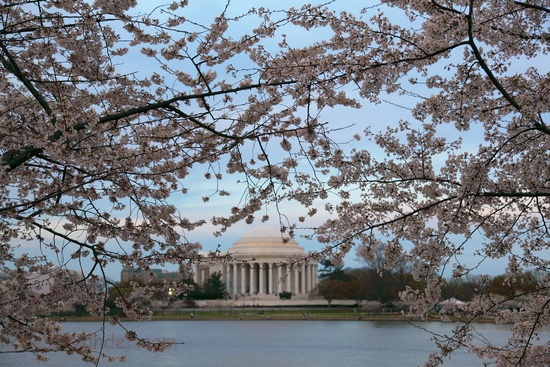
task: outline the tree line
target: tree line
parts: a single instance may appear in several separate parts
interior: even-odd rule
[[[69,302],[84,304],[95,315],[115,324],[106,301],[111,282],[106,275],[121,266],[145,269],[158,266],[189,267],[200,262],[200,254],[235,225],[274,222],[287,236],[305,235],[320,244],[309,256],[337,262],[361,243],[366,256],[374,255],[380,241],[387,241],[387,269],[363,285],[374,288],[368,297],[393,299],[397,290],[419,278],[418,289],[399,293],[420,318],[437,304],[446,285],[438,270],[451,267],[459,280],[493,260],[507,260],[506,289],[522,297],[528,293],[523,312],[501,313],[499,321],[514,325],[507,345],[471,345],[476,318],[494,316],[493,302],[476,302],[461,332],[438,342],[428,365],[440,365],[456,348],[469,347],[471,352],[499,366],[550,365],[550,345],[532,338],[539,329],[550,326],[550,276],[538,277],[535,292],[516,290],[525,268],[550,275],[550,172],[547,153],[550,149],[550,102],[548,66],[550,11],[547,0],[472,1],[434,0],[353,1],[275,2],[214,1],[184,0],[160,5],[153,1],[21,0],[0,3],[0,28],[0,271],[11,277],[0,282],[0,349],[25,347],[43,361],[47,353],[62,350],[97,365],[107,350],[75,347],[91,335],[85,330],[68,334],[54,321],[40,317],[64,310]],[[135,284],[131,292],[118,294],[116,303],[128,318],[139,320],[151,317],[134,299],[135,294],[173,289],[175,293],[186,291],[186,283]],[[146,342],[131,334],[137,345],[157,352],[171,344]],[[414,259],[414,269],[395,270],[404,251]],[[477,250],[465,267],[464,248]],[[83,279],[71,279],[69,269],[80,269]],[[481,277],[477,292],[490,282]],[[44,278],[53,286],[42,293]]]
[[[319,277],[318,294],[330,304],[335,299],[349,299],[358,301],[376,301],[382,304],[390,304],[401,299],[399,295],[407,287],[422,290],[425,286],[422,281],[414,280],[412,273],[412,264],[391,269],[384,269],[368,266],[357,268],[346,268],[342,265],[334,265],[328,260],[322,260]],[[537,291],[537,282],[541,274],[531,271],[526,271],[512,276],[506,274],[502,274],[491,277],[479,276],[470,276],[459,278],[450,277],[442,280],[441,301],[453,298],[466,302],[471,301],[479,294],[489,294],[501,296],[510,299]]]

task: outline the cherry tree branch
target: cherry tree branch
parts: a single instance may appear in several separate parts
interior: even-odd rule
[[[521,1],[514,1],[515,4],[528,8],[542,11],[548,13],[550,13],[550,8],[549,8],[542,6]]]
[[[196,94],[179,96],[166,100],[148,104],[140,107],[132,108],[122,112],[107,115],[99,118],[99,123],[105,123],[128,118],[155,110],[164,109],[170,109],[175,112],[179,111],[172,105],[178,102],[200,99],[221,95],[236,93],[242,91],[256,89],[266,87],[282,86],[296,83],[296,81],[290,80],[280,82],[260,83],[228,89]],[[16,151],[12,150],[5,152],[2,157],[2,161],[3,165],[8,166],[8,172],[14,169],[40,154],[44,152],[42,148],[29,146],[21,150]],[[206,125],[203,124],[180,111],[185,117],[201,127],[206,128]],[[49,140],[55,141],[60,139],[63,134],[59,131],[49,137]],[[88,123],[79,123],[72,126],[76,130],[83,130]],[[215,132],[218,135],[233,139],[241,139],[234,136],[225,135],[219,132]],[[42,96],[36,91],[36,93],[40,96],[40,100],[44,100]],[[214,132],[214,130],[209,128],[207,130]]]
[[[476,59],[485,73],[492,83],[507,101],[519,112],[522,108],[516,101],[508,92],[493,73],[485,61],[480,51],[477,46],[473,32],[474,1],[470,0],[469,13],[465,15],[468,22],[468,43],[475,55]]]
[[[42,95],[26,77],[22,71],[18,66],[16,61],[4,44],[4,42],[0,41],[0,48],[5,56],[0,55],[0,59],[3,66],[17,77],[21,81],[48,115],[50,116],[52,115],[52,111],[49,105]],[[55,117],[52,117],[52,121],[55,125]]]

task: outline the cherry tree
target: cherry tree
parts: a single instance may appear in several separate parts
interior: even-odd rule
[[[498,1],[382,1],[389,6],[388,15],[367,8],[360,18],[350,13],[312,12],[297,18],[296,23],[308,28],[329,27],[334,33],[330,39],[318,42],[308,50],[331,50],[319,55],[316,63],[308,54],[308,71],[319,76],[327,66],[338,77],[356,85],[362,99],[379,104],[393,94],[418,99],[410,105],[394,98],[395,107],[410,108],[411,118],[395,121],[381,121],[388,128],[375,130],[371,127],[365,131],[366,148],[345,152],[340,148],[317,162],[317,167],[327,170],[329,177],[326,184],[335,195],[325,208],[335,216],[316,230],[318,238],[344,253],[359,242],[362,256],[373,259],[380,242],[384,242],[386,266],[392,267],[405,253],[417,262],[414,277],[427,285],[424,291],[409,289],[400,296],[412,304],[415,314],[426,314],[440,299],[444,271],[451,270],[454,277],[461,278],[476,270],[483,272],[484,263],[491,259],[508,258],[507,281],[511,281],[526,268],[542,272],[535,290],[513,296],[523,303],[519,309],[507,310],[504,301],[484,292],[487,277],[481,277],[477,300],[460,309],[443,309],[445,319],[453,316],[462,321],[450,335],[435,337],[441,352],[431,355],[427,365],[438,365],[455,349],[466,346],[481,357],[492,359],[500,366],[548,365],[548,342],[538,342],[537,333],[549,322],[548,215],[550,190],[547,163],[550,139],[548,121],[549,104],[548,45],[548,8],[546,2]],[[500,323],[513,323],[513,332],[506,346],[476,343],[475,321],[488,316]],[[461,255],[479,242],[478,262],[466,263]],[[391,21],[395,11],[401,11],[408,21]],[[285,59],[297,53],[293,50],[288,50]],[[320,72],[313,72],[311,65],[318,67]]]
[[[502,310],[503,301],[480,289],[477,301],[461,309],[445,309],[443,317],[455,316],[462,320],[451,335],[436,339],[441,351],[429,357],[428,365],[437,365],[455,349],[463,346],[503,366],[548,365],[549,345],[536,345],[538,331],[549,323],[548,261],[549,172],[547,168],[550,128],[547,124],[550,97],[547,65],[549,9],[545,1],[381,1],[355,11],[344,11],[349,2],[334,1],[285,9],[238,9],[229,1],[209,21],[193,20],[186,0],[145,10],[136,1],[12,0],[3,2],[0,30],[0,152],[2,156],[0,175],[0,269],[12,278],[0,283],[0,342],[47,359],[47,351],[60,350],[81,355],[83,359],[95,363],[104,355],[79,343],[91,335],[63,333],[58,323],[41,316],[59,311],[67,302],[86,304],[89,312],[124,327],[105,307],[109,283],[105,270],[114,264],[145,269],[158,265],[177,264],[184,274],[199,260],[200,245],[186,238],[201,226],[211,227],[216,237],[238,222],[268,221],[271,207],[283,229],[291,235],[302,226],[324,246],[307,256],[337,263],[356,246],[367,259],[383,244],[388,268],[407,255],[416,265],[413,275],[426,286],[421,290],[409,289],[401,295],[418,315],[425,315],[440,299],[443,274],[450,269],[457,279],[482,268],[489,259],[508,258],[507,282],[527,268],[541,272],[536,289],[520,295],[523,305],[519,310]],[[486,317],[515,325],[507,346],[474,344],[476,320]],[[132,297],[169,288],[180,293],[187,290],[184,282],[141,286],[116,300],[127,316],[139,319],[151,316]],[[203,194],[204,207],[215,200],[230,205],[214,217],[183,211],[174,203],[184,201],[205,181],[214,188]],[[405,115],[401,120],[381,115],[366,127],[351,109],[360,109],[362,118],[389,103]],[[152,343],[128,329],[127,338],[150,350],[163,350],[169,343]],[[462,254],[481,240],[477,263],[464,263]],[[225,182],[241,183],[235,202]],[[284,207],[294,203],[302,208],[295,218]],[[30,255],[29,246],[39,249],[40,256]],[[68,270],[78,268],[83,274],[78,278]]]
[[[289,185],[288,173],[295,159],[290,155],[282,162],[272,162],[267,150],[271,141],[279,147],[269,151],[289,152],[293,140],[302,146],[313,145],[329,130],[313,119],[300,117],[297,110],[310,104],[310,99],[294,98],[304,90],[303,82],[292,78],[274,79],[263,74],[264,46],[259,42],[273,35],[278,26],[250,11],[230,17],[226,6],[206,25],[187,19],[186,1],[141,11],[136,1],[4,1],[0,37],[1,118],[0,223],[1,242],[0,269],[11,278],[1,283],[0,342],[21,351],[34,351],[39,359],[46,359],[49,350],[80,354],[84,360],[96,363],[104,354],[81,343],[94,335],[62,333],[59,324],[41,316],[61,311],[66,304],[84,304],[89,312],[114,324],[120,324],[105,305],[111,284],[105,269],[114,263],[147,271],[153,265],[178,264],[182,273],[182,283],[134,285],[137,291],[119,295],[116,302],[129,318],[147,319],[152,313],[138,303],[138,296],[170,289],[177,294],[185,291],[190,265],[199,260],[199,244],[188,241],[185,235],[209,221],[220,233],[238,221],[251,222],[264,203],[275,200],[279,187]],[[185,196],[201,181],[215,181],[214,189],[204,194],[204,202],[231,194],[220,183],[226,174],[237,176],[245,182],[244,196],[216,218],[193,218],[193,213],[181,213],[172,198]],[[227,35],[228,26],[247,16],[255,18],[255,29]],[[152,343],[128,329],[127,338],[150,350],[163,350],[170,343]],[[311,96],[323,93],[318,86],[309,83]],[[32,255],[27,249],[33,246],[37,249]]]

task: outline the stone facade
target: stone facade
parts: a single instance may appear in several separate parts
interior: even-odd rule
[[[317,261],[311,260],[298,266],[292,266],[287,263],[289,255],[299,257],[306,255],[303,249],[293,238],[283,238],[283,234],[276,228],[263,228],[253,229],[238,240],[229,248],[228,253],[230,260],[221,264],[196,266],[194,270],[194,281],[199,284],[203,284],[213,272],[221,272],[223,281],[232,299],[237,299],[244,296],[251,296],[259,298],[278,297],[281,292],[290,292],[293,298],[306,298],[310,291],[317,286]]]

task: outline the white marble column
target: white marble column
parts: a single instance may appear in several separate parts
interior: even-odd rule
[[[311,264],[310,266],[309,273],[310,284],[309,288],[311,289],[315,288],[315,264]]]
[[[206,283],[209,277],[209,268],[205,268],[203,269],[202,278],[202,284]]]
[[[200,268],[198,270],[198,280],[197,282],[199,286],[203,286],[202,285],[204,281],[204,275],[203,270],[204,269]]]
[[[238,265],[239,264],[235,263],[233,265],[232,263],[233,273],[233,294],[238,294]]]
[[[277,297],[282,291],[282,279],[283,275],[282,270],[282,266],[279,265],[277,268],[277,275],[276,279],[277,283]]]
[[[286,275],[285,273],[286,281],[286,291],[291,293],[292,270],[291,272],[290,267],[289,265],[286,265]]]
[[[194,283],[198,283],[199,273],[199,268],[197,264],[194,264],[193,267],[193,281]]]
[[[307,265],[303,264],[301,270],[301,287],[302,293],[303,293],[307,294],[308,292],[306,288],[306,266]]]
[[[250,274],[249,272],[250,280],[250,294],[253,295],[256,293],[256,274],[255,272],[256,268],[256,264],[254,263],[250,263]]]
[[[315,288],[317,286],[318,282],[318,264],[314,264],[313,267],[313,287]]]
[[[264,263],[260,263],[258,264],[259,278],[259,294],[263,295],[266,293],[265,290],[265,280],[264,267]]]
[[[298,268],[294,268],[293,270],[294,282],[294,293],[297,294],[302,293],[300,292],[299,281],[299,270]]]
[[[273,288],[273,271],[274,271],[273,267],[273,263],[268,263],[268,290],[267,288],[268,294],[272,294],[274,293]]]
[[[221,264],[221,281],[225,283],[226,281],[226,266],[225,264]]]
[[[246,294],[247,283],[246,280],[246,264],[241,264],[241,292],[242,294]]]
[[[306,276],[306,288],[308,292],[311,290],[311,265],[309,264],[307,264],[305,268]]]
[[[225,290],[229,293],[231,292],[230,283],[231,283],[230,274],[230,265],[228,264],[222,264],[222,279],[225,284]]]

